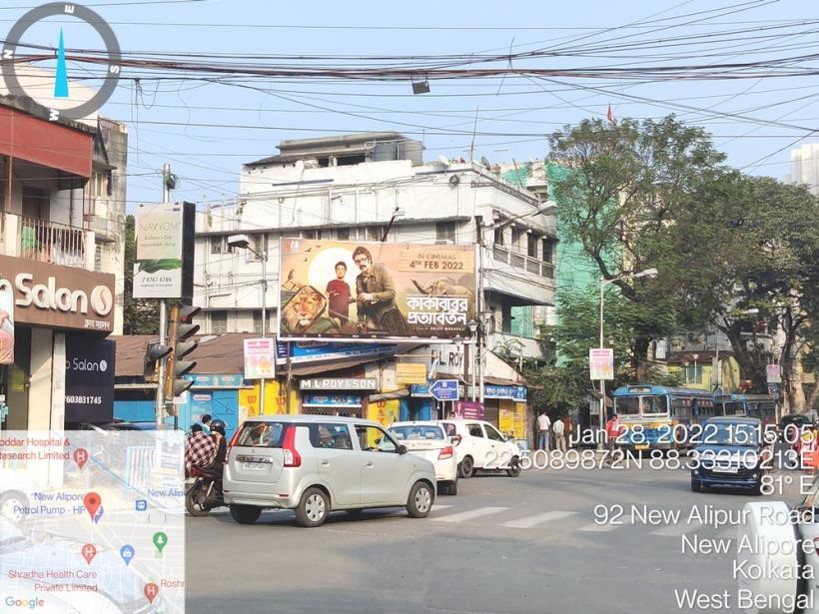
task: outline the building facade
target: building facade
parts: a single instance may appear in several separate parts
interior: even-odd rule
[[[105,198],[112,210],[125,207],[124,160],[127,153],[124,128],[112,121],[99,129],[97,120],[78,122],[63,120],[52,122],[28,112],[24,102],[13,97],[0,97],[0,224],[0,298],[3,302],[0,362],[0,429],[61,430],[68,422],[95,421],[103,412],[110,416],[113,403],[113,346],[104,341],[121,323],[121,312],[117,323],[117,288],[122,288],[122,231],[98,232],[94,229],[94,213],[90,199],[93,189],[89,184],[100,174],[119,180],[119,185]],[[92,371],[100,387],[100,394],[73,394]]]

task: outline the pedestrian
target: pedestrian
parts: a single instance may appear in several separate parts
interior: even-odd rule
[[[550,437],[551,421],[545,411],[543,411],[538,418],[537,422],[538,424],[538,449],[548,451],[550,448]]]
[[[573,442],[573,437],[575,424],[573,418],[568,414],[563,418],[564,428],[564,435],[566,439],[566,445],[567,449],[571,449]]]
[[[610,463],[618,445],[617,440],[620,437],[621,433],[622,424],[617,414],[614,413],[605,426],[607,448],[609,452],[608,462]]]
[[[201,428],[201,430],[204,434],[209,435],[211,434],[210,425],[213,417],[209,414],[202,414],[199,421],[194,424],[198,424]]]
[[[554,423],[552,429],[555,435],[555,449],[563,453],[567,452],[566,451],[566,442],[564,432],[565,425],[562,419],[557,419]]]

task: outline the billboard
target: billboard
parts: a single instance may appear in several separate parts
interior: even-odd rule
[[[116,348],[114,341],[99,340],[86,335],[68,334],[66,338],[65,405],[65,422],[89,422],[94,423],[107,422],[113,419]]]
[[[475,246],[394,244],[293,239],[283,239],[281,243],[279,337],[298,339],[318,338],[375,340],[386,339],[467,337],[469,333],[468,324],[475,316]]]
[[[179,204],[156,204],[154,205],[141,205],[135,215],[135,235],[136,253],[134,261],[133,298],[182,298],[183,232],[183,207]]]

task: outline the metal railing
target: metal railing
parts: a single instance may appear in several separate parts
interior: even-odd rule
[[[85,232],[81,229],[39,219],[19,216],[18,223],[18,254],[20,258],[62,266],[84,267],[86,250]]]
[[[549,262],[545,262],[517,251],[508,249],[497,245],[492,246],[493,256],[495,261],[507,264],[545,278],[554,279],[554,265]]]

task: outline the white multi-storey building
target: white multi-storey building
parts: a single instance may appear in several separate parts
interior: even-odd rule
[[[386,234],[389,242],[435,244],[480,245],[481,285],[484,291],[483,316],[488,348],[528,357],[540,356],[539,340],[523,332],[533,330],[512,318],[532,318],[532,311],[519,308],[554,304],[554,275],[555,213],[540,196],[501,179],[486,165],[444,159],[423,163],[421,144],[394,132],[357,134],[335,137],[284,141],[278,146],[281,154],[242,165],[239,200],[210,206],[198,216],[195,289],[195,303],[204,309],[204,331],[213,334],[228,332],[261,332],[262,313],[262,262],[258,254],[268,255],[268,332],[275,332],[278,295],[279,238],[381,241]],[[227,238],[238,233],[249,235],[254,250],[230,251]]]

